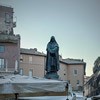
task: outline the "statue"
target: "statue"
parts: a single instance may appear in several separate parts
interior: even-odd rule
[[[59,47],[56,41],[54,36],[52,36],[50,41],[47,45],[47,50],[46,48],[47,52],[46,63],[46,69],[45,67],[46,73],[45,77],[51,79],[58,79],[59,77],[57,74],[58,69],[59,71]]]

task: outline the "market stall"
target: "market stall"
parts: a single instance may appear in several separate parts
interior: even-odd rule
[[[15,75],[11,75],[9,76],[4,76],[0,77],[0,99],[4,99],[3,100],[7,98],[15,98],[16,100],[19,98],[17,97],[21,97],[28,96],[26,97],[39,96],[55,96],[60,95],[58,96],[63,96],[67,94],[67,82],[55,80],[48,79],[42,78],[31,77],[27,76]]]

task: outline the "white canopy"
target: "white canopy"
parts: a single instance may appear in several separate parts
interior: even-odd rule
[[[31,93],[46,92],[63,92],[65,91],[65,87],[66,83],[62,81],[48,79],[42,78],[36,78],[35,76],[35,78],[27,76],[15,75],[12,75],[8,76],[4,76],[0,78],[0,94],[7,94],[22,93]]]

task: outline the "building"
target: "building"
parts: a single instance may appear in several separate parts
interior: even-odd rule
[[[84,77],[85,73],[86,64],[83,60],[82,58],[82,60],[78,59],[71,59],[67,58],[69,59],[63,59],[63,61],[65,61],[67,65],[67,79],[71,84],[72,85],[74,90],[81,90],[79,91],[83,90],[84,81]]]
[[[36,48],[32,49],[28,49],[22,48],[20,50],[20,74],[39,77],[44,77],[45,73],[45,66],[46,60],[46,56],[45,54],[38,51],[37,50]],[[60,55],[60,70],[58,71],[59,79],[62,80],[69,81],[69,83],[71,83],[73,87],[73,90],[81,90],[83,89],[84,81],[85,68],[86,64],[86,63],[82,61],[84,60],[70,59],[62,59]]]
[[[28,75],[32,76],[43,77],[45,73],[44,71],[45,61],[45,57],[46,55],[44,53],[38,52],[36,48],[32,49],[27,49],[21,48],[20,51],[20,74]]]
[[[20,37],[19,35],[15,35],[13,31],[14,26],[13,17],[13,8],[9,7],[1,6],[0,4],[0,73],[9,72],[14,72],[15,70],[17,71],[19,66],[20,56]]]
[[[93,73],[88,81],[85,83],[84,87],[84,91],[85,91],[84,95],[88,97],[99,95],[100,95],[100,57],[98,57],[94,63],[93,72]]]
[[[86,81],[87,83],[90,78],[90,76],[84,76],[84,84],[86,84]]]
[[[7,34],[5,33],[9,34],[13,34],[13,28],[16,27],[16,22],[13,21],[13,12],[14,14],[13,9],[12,7],[8,7],[6,6],[0,5],[0,33],[2,33]]]

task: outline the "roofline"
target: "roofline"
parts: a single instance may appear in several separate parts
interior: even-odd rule
[[[81,63],[68,63],[65,61],[61,61],[61,60],[59,61],[68,65],[86,65],[86,63],[85,62]]]
[[[64,61],[60,60],[59,59],[60,62],[68,65],[86,65],[86,63],[85,62],[81,63],[68,63]],[[41,56],[46,57],[46,55],[45,54],[41,55],[43,54],[34,54],[36,53],[33,54],[20,52],[20,54],[33,55],[37,56]]]
[[[1,3],[0,6],[7,8],[9,8],[13,9],[14,8],[10,5],[4,4]]]
[[[47,55],[37,54],[33,53],[35,54],[25,53],[20,52],[20,54],[32,55],[39,56],[44,56],[45,57]]]

